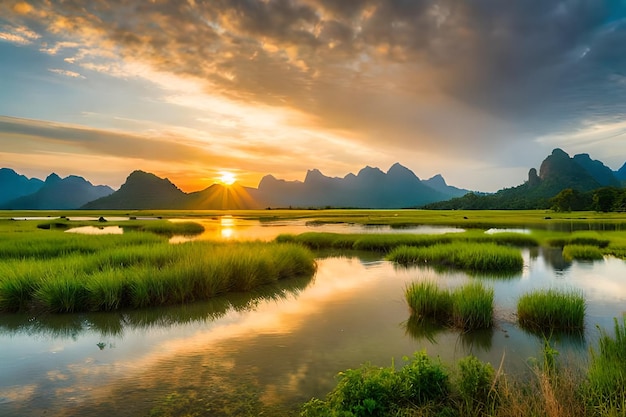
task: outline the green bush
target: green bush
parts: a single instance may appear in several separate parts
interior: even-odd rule
[[[488,363],[484,363],[473,356],[468,356],[458,361],[459,375],[457,385],[461,401],[461,405],[462,415],[489,415],[495,408],[497,396],[497,390],[495,382],[495,373],[493,367]]]
[[[424,352],[416,352],[411,360],[398,371],[391,367],[381,368],[366,364],[356,369],[350,369],[339,374],[339,381],[337,385],[327,396],[325,401],[318,399],[313,399],[303,405],[301,416],[314,417],[343,416],[347,417],[404,415],[402,413],[416,407],[429,406],[440,409],[444,409],[449,395],[449,376],[442,364],[434,361]]]

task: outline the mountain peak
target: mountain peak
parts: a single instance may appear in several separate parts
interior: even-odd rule
[[[61,181],[62,180],[56,173],[52,173],[46,178],[45,182],[46,184],[50,184]]]
[[[570,158],[569,154],[568,154],[560,148],[556,148],[552,150],[551,156],[563,158]]]
[[[386,174],[392,177],[409,177],[414,178],[412,177],[419,179],[415,174],[415,173],[406,167],[396,162],[390,168]]]
[[[305,183],[313,181],[318,181],[328,179],[319,169],[312,169],[308,170],[304,181]]]
[[[443,186],[447,186],[447,184],[445,180],[441,174],[437,174],[426,181],[430,182],[429,183],[438,185]]]
[[[360,170],[357,175],[357,177],[365,176],[380,175],[385,175],[383,171],[376,167],[372,167],[368,165]]]

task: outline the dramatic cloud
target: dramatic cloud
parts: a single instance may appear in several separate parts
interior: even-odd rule
[[[16,44],[35,44],[43,53],[62,59],[69,67],[49,70],[71,77],[89,76],[90,71],[126,80],[141,79],[156,83],[164,94],[158,99],[171,105],[191,107],[190,102],[220,102],[242,107],[236,111],[220,112],[219,107],[204,108],[195,120],[213,121],[204,127],[218,136],[233,135],[232,153],[247,152],[256,147],[273,146],[277,151],[293,138],[282,136],[272,145],[263,138],[256,143],[248,130],[240,130],[238,110],[259,108],[257,121],[281,111],[298,117],[282,121],[291,135],[300,127],[355,147],[363,159],[351,157],[345,162],[329,148],[327,158],[319,164],[345,168],[366,164],[383,165],[398,160],[414,168],[439,163],[443,172],[467,178],[456,165],[495,167],[495,159],[506,165],[518,164],[519,181],[504,177],[498,186],[514,185],[524,178],[519,174],[549,152],[548,146],[573,147],[583,142],[589,126],[615,124],[626,112],[626,3],[619,0],[480,0],[467,2],[455,0],[362,0],[342,1],[324,0],[104,1],[69,0],[7,3],[0,5],[0,40]],[[619,134],[601,142],[589,140],[591,152],[621,143]],[[612,163],[620,165],[626,158],[626,149],[613,153]],[[520,161],[520,151],[529,157]],[[446,160],[454,167],[442,166]]]

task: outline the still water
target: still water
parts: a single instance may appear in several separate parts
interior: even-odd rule
[[[239,294],[184,306],[113,313],[44,316],[0,315],[0,416],[139,416],[173,408],[181,415],[190,410],[201,411],[206,415],[297,415],[299,404],[315,396],[321,397],[335,385],[337,372],[368,362],[381,366],[402,365],[402,357],[423,349],[450,364],[470,353],[497,366],[503,360],[508,374],[527,373],[529,360],[539,356],[542,340],[517,328],[514,313],[518,295],[536,288],[581,289],[588,303],[585,335],[556,338],[555,344],[562,357],[575,356],[585,359],[597,338],[596,324],[610,330],[613,317],[621,317],[626,307],[626,262],[612,258],[593,263],[565,262],[557,250],[524,250],[524,272],[506,279],[477,278],[458,272],[439,272],[426,268],[401,268],[369,254],[348,253],[319,256],[317,274],[310,280],[293,280],[259,290],[253,294]],[[409,281],[435,279],[440,285],[452,288],[475,279],[482,279],[495,290],[496,326],[487,332],[462,335],[454,330],[418,328],[408,322],[409,312],[402,293]],[[284,231],[283,225],[273,229],[274,236]]]

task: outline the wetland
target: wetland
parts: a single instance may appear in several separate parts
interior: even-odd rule
[[[0,223],[1,245],[0,280],[0,415],[135,415],[296,416],[311,397],[322,399],[338,385],[337,373],[369,363],[376,367],[402,367],[403,359],[423,350],[450,369],[469,354],[519,380],[534,376],[533,366],[544,359],[546,337],[564,362],[583,373],[592,367],[589,351],[600,347],[603,333],[612,334],[615,318],[622,319],[626,303],[626,231],[626,216],[589,213],[365,211],[176,212],[97,213],[109,221],[99,224],[92,213],[18,213],[8,213]],[[454,294],[476,283],[492,294],[491,325],[473,331],[416,318],[405,296],[408,288],[423,282]],[[557,290],[582,296],[585,306],[583,324],[577,332],[538,332],[518,324],[518,301],[525,295]],[[447,245],[474,246],[489,252],[495,247],[514,252],[513,268],[482,270],[457,262],[439,262],[421,255],[401,263],[389,255],[396,251],[436,248]],[[99,291],[78,301],[82,307],[56,309],[42,303],[41,281],[96,282],[94,277],[120,285],[118,302]],[[168,284],[134,302],[129,279],[138,276],[141,283],[162,275]],[[222,267],[234,272],[222,289],[209,291],[196,279]],[[25,282],[25,302],[7,302],[7,286],[19,280]],[[78,227],[122,228],[122,235],[65,233]],[[186,289],[179,288],[184,274],[191,278]],[[296,267],[283,261],[296,258]],[[78,219],[46,218],[51,215]],[[450,252],[439,256],[450,260]]]

